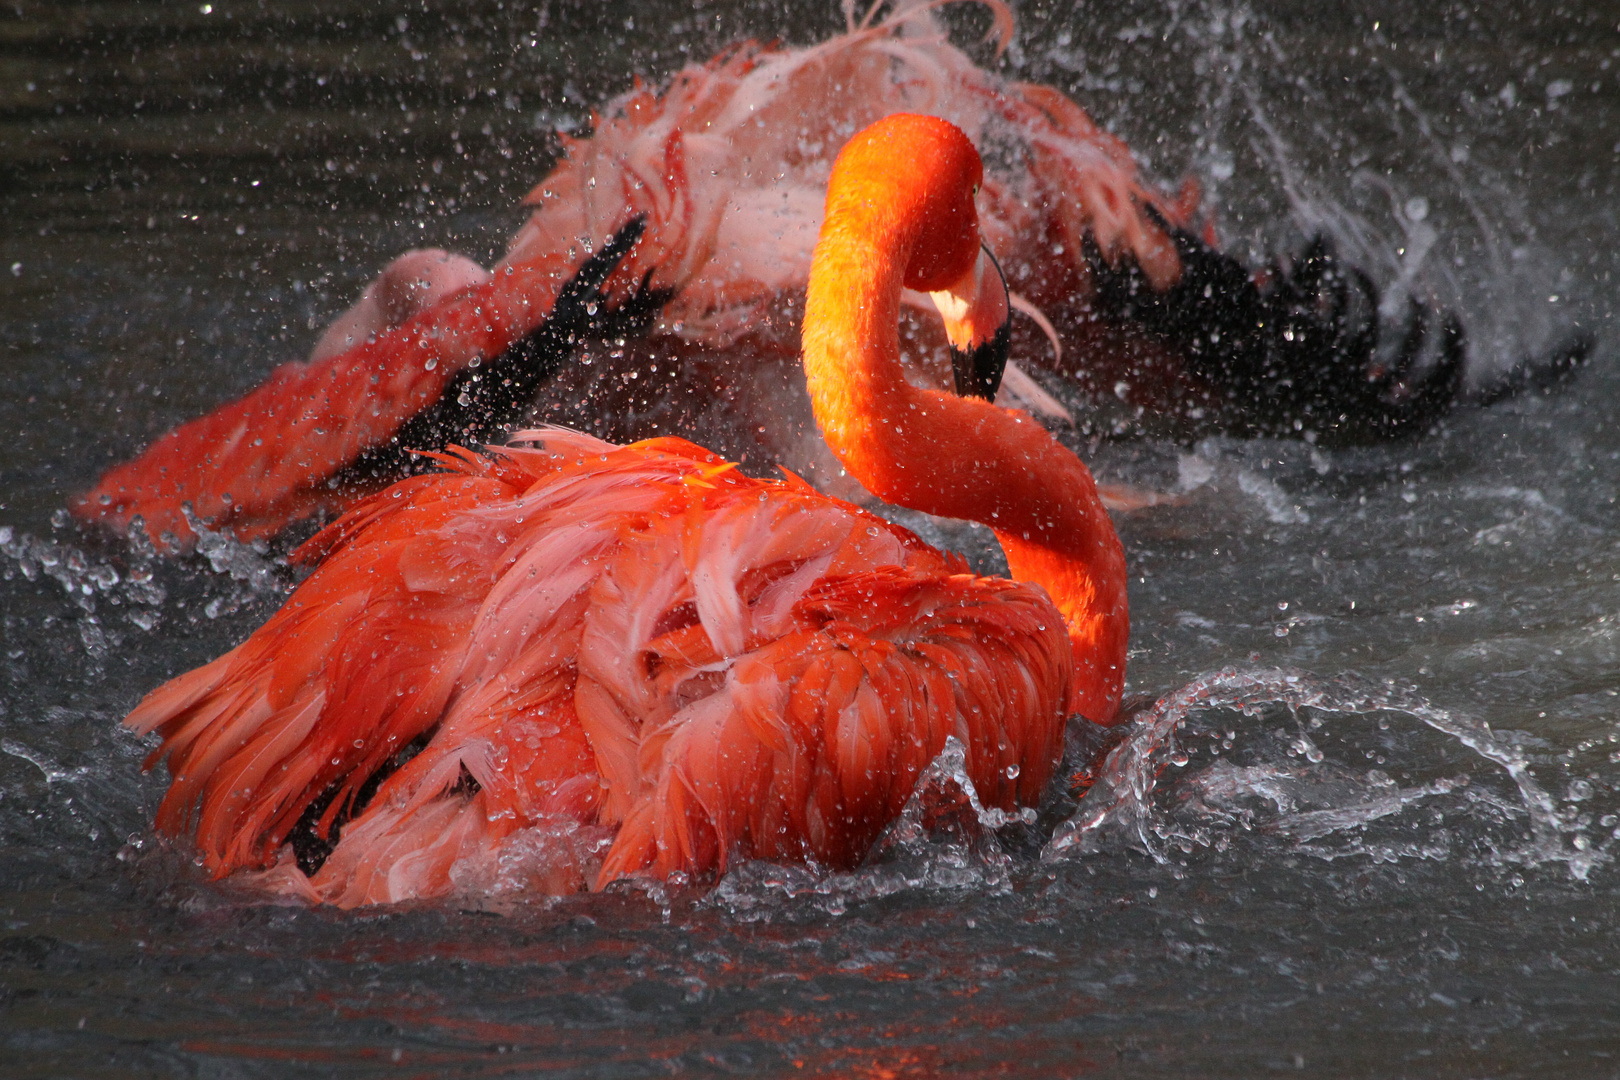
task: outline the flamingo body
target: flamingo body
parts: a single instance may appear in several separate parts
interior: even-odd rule
[[[524,200],[531,213],[492,272],[437,251],[409,253],[392,263],[318,342],[306,366],[285,365],[255,392],[169,434],[71,504],[75,515],[126,531],[135,516],[182,547],[192,538],[184,510],[245,537],[264,536],[315,510],[340,510],[408,470],[390,442],[422,450],[448,445],[407,424],[446,401],[446,390],[478,363],[520,355],[555,304],[559,284],[631,221],[645,221],[645,234],[603,293],[603,310],[656,295],[649,341],[617,345],[586,386],[555,387],[540,412],[621,442],[678,429],[735,455],[761,453],[833,487],[828,451],[806,430],[809,412],[794,379],[799,318],[833,156],[848,134],[891,114],[937,115],[998,150],[984,176],[979,218],[1027,320],[1011,324],[1022,355],[1051,369],[1097,409],[1086,426],[1188,437],[1217,432],[1359,442],[1414,436],[1433,428],[1460,396],[1466,347],[1460,322],[1412,298],[1399,338],[1391,341],[1372,279],[1340,264],[1322,242],[1257,273],[1217,251],[1212,218],[1191,180],[1172,195],[1143,180],[1132,152],[1056,88],[1001,79],[953,46],[932,13],[940,0],[901,0],[856,19],[854,0],[844,2],[848,32],[807,48],[741,43],[704,64],[689,64],[656,90],[638,83],[594,112],[589,136],[560,136],[566,155]],[[1483,393],[1487,399],[1568,375],[1591,348],[1584,338]],[[909,328],[914,374],[946,387],[952,375],[937,328],[914,320]],[[1075,418],[1021,369],[1009,366],[1000,401],[1070,422]],[[676,416],[649,400],[637,378],[676,369],[688,399],[729,403]],[[994,14],[993,36],[1005,48],[1014,23],[1004,0],[978,0]],[[1112,499],[1120,509],[1142,504],[1140,492]],[[920,292],[904,292],[908,307],[927,304]]]
[[[636,874],[712,873],[740,855],[849,867],[863,856],[951,735],[963,741],[969,773],[986,803],[1006,809],[1037,802],[1059,757],[1065,718],[1076,710],[1105,723],[1117,714],[1127,630],[1123,555],[1085,466],[1026,415],[909,386],[899,370],[897,313],[904,287],[932,292],[954,341],[1006,341],[990,325],[1006,316],[1004,285],[981,247],[974,200],[983,176],[977,152],[958,128],[937,119],[906,114],[870,126],[842,152],[812,268],[805,324],[806,381],[828,442],[862,484],[904,504],[991,522],[1020,581],[979,578],[908,532],[797,480],[761,481],[682,439],[657,439],[621,448],[566,430],[535,431],[488,457],[462,450],[437,456],[446,472],[407,479],[356,507],[294,553],[317,567],[270,621],[229,654],[152,692],[125,721],[138,732],[159,732],[173,779],[157,817],[163,832],[190,832],[215,875],[265,867],[283,887],[344,906],[441,894],[496,879],[524,849],[544,850],[524,884],[549,891]],[[610,842],[600,860],[560,841],[595,830]],[[298,865],[297,841],[331,845]]]
[[[1036,803],[1058,756],[1073,663],[1062,617],[1039,586],[971,576],[959,558],[931,549],[905,530],[791,480],[753,480],[692,444],[668,438],[617,448],[574,432],[527,432],[541,446],[443,457],[449,472],[409,479],[326,528],[298,556],[325,560],[273,619],[233,652],[156,690],[126,720],[137,731],[159,730],[174,781],[157,816],[162,831],[191,832],[215,875],[281,863],[279,879],[341,906],[440,894],[490,868],[527,831],[602,825],[618,829],[596,878],[721,870],[733,854],[847,867],[859,860],[951,734],[967,745],[970,774],[988,806]],[[327,800],[317,828],[341,825],[334,849],[306,884],[281,847],[318,798]],[[432,737],[361,804],[361,788],[428,733]],[[577,888],[584,870],[574,866],[559,881]]]

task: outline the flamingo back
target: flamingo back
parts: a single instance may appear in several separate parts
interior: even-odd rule
[[[1039,586],[973,577],[959,558],[928,547],[910,532],[793,480],[757,480],[682,439],[658,439],[623,447],[549,428],[491,455],[443,454],[444,472],[409,479],[353,509],[296,553],[319,564],[279,613],[233,652],[152,692],[126,719],[135,730],[160,732],[173,779],[157,822],[166,833],[195,832],[200,853],[215,876],[257,869],[269,885],[346,907],[492,886],[563,891],[639,873],[714,874],[744,855],[848,867],[860,860],[951,734],[967,745],[970,775],[990,806],[1036,803],[1057,759],[1074,661],[1061,617]]]

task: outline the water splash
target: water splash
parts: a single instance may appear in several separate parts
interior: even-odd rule
[[[74,614],[87,657],[97,664],[123,643],[123,633],[129,626],[148,634],[163,622],[171,590],[158,577],[164,564],[140,517],[135,518],[123,543],[90,544],[89,548],[17,531],[11,526],[0,524],[0,581],[49,579],[59,585]],[[201,608],[209,620],[232,614],[256,599],[278,597],[289,590],[293,577],[285,560],[271,556],[266,543],[243,544],[228,533],[211,530],[187,513],[198,537],[196,552],[213,573],[232,583],[228,591],[210,597]],[[71,526],[65,510],[52,519],[57,530]]]
[[[842,915],[851,904],[908,892],[1001,894],[1012,890],[1013,860],[999,841],[996,830],[1030,827],[1036,820],[1036,811],[1028,808],[1007,812],[983,804],[967,771],[965,746],[952,735],[934,761],[924,770],[902,811],[875,844],[863,867],[848,873],[822,873],[814,869],[751,860],[732,869],[716,886],[705,902],[744,920],[768,919],[792,907],[803,906],[832,915]]]
[[[233,613],[252,598],[277,595],[286,592],[287,564],[284,559],[270,557],[268,544],[261,539],[248,544],[238,541],[228,530],[214,531],[193,513],[189,503],[181,508],[188,524],[197,536],[196,553],[207,561],[214,573],[227,576],[244,589],[235,590],[229,596],[213,598],[204,610],[210,619]]]
[[[0,743],[0,752],[33,765],[39,770],[48,785],[71,782],[83,779],[90,771],[83,767],[71,771],[62,769],[52,760],[39,751],[11,739],[2,739]]]
[[[145,632],[156,627],[167,593],[154,574],[156,551],[137,518],[121,560],[102,559],[77,547],[25,533],[17,534],[11,526],[0,526],[0,554],[7,560],[0,564],[0,580],[10,581],[19,576],[28,581],[47,579],[58,583],[77,616],[77,628],[87,656],[97,664],[122,641],[118,632],[105,625],[103,606],[123,609],[126,622]]]
[[[1485,69],[1452,76],[1452,93],[1441,99],[1432,88],[1440,54],[1407,47],[1390,33],[1410,18],[1389,13],[1390,26],[1352,16],[1337,24],[1331,39],[1290,29],[1249,0],[1180,0],[1133,10],[1134,27],[1115,29],[1121,19],[1099,18],[1091,28],[1062,27],[1051,43],[1031,56],[1031,76],[1064,84],[1110,130],[1123,132],[1139,156],[1157,146],[1173,160],[1147,163],[1149,173],[1168,179],[1186,167],[1202,182],[1226,243],[1259,262],[1316,234],[1329,238],[1345,261],[1371,274],[1382,292],[1381,317],[1398,327],[1410,298],[1460,313],[1469,335],[1469,386],[1483,389],[1526,356],[1544,356],[1568,331],[1572,317],[1571,278],[1580,276],[1544,239],[1536,201],[1545,193],[1527,193],[1521,167],[1487,149],[1503,133],[1519,131],[1534,110],[1534,129],[1551,146],[1570,138],[1573,124],[1556,116],[1560,100],[1573,101],[1560,81],[1549,82],[1545,108],[1516,103],[1510,82],[1497,102]],[[1162,53],[1150,54],[1135,43],[1142,37],[1172,44],[1178,59],[1166,72]],[[1341,91],[1346,77],[1363,87],[1353,103]],[[1186,161],[1174,161],[1175,149],[1191,144]]]
[[[46,835],[57,840],[71,836],[117,845],[125,835],[138,847],[142,838],[141,823],[149,818],[150,802],[130,772],[139,750],[133,739],[113,730],[99,733],[91,748],[70,745],[68,740],[51,737],[53,730],[79,719],[65,710],[53,710],[38,720],[46,735],[33,744],[13,738],[0,738],[0,767],[9,758],[26,764],[30,769],[0,768],[0,799],[23,811],[0,819],[0,839],[10,846]]]
[[[480,857],[463,859],[454,865],[449,874],[460,898],[556,897],[585,890],[593,882],[614,839],[614,830],[604,826],[583,824],[564,818],[544,820],[505,839],[497,848]]]
[[[1349,678],[1325,680],[1296,670],[1228,668],[1194,680],[1154,703],[1103,761],[1097,780],[1041,852],[1048,861],[1132,848],[1163,862],[1198,849],[1225,850],[1235,836],[1250,833],[1294,844],[1294,850],[1322,858],[1365,857],[1375,861],[1446,858],[1471,844],[1489,863],[1535,865],[1561,863],[1579,881],[1611,858],[1612,837],[1594,846],[1579,816],[1562,812],[1531,772],[1532,761],[1519,741],[1471,718],[1437,707],[1406,688]],[[1222,714],[1262,720],[1282,709],[1290,715],[1293,729],[1258,725],[1239,736],[1237,724],[1216,722]],[[1377,833],[1373,827],[1427,806],[1425,828]],[[1408,774],[1432,774],[1404,787],[1382,768],[1365,768],[1369,762]],[[1330,733],[1338,736],[1331,761],[1320,745]],[[1449,807],[1453,828],[1471,834],[1467,838],[1441,827]],[[1392,718],[1407,718],[1406,730],[1393,730]],[[1175,782],[1160,782],[1171,767],[1179,770]]]

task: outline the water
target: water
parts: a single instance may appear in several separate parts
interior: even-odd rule
[[[1602,4],[1506,13],[1409,3],[1301,14],[1285,4],[1023,4],[1015,70],[1065,87],[1171,180],[1190,170],[1204,181],[1234,247],[1274,248],[1326,229],[1385,283],[1408,281],[1461,310],[1475,350],[1474,377],[1541,349],[1576,322],[1600,333],[1597,356],[1572,392],[1461,413],[1424,443],[1328,452],[1300,443],[1139,441],[1081,447],[1103,478],[1177,493],[1180,500],[1119,519],[1133,574],[1131,683],[1141,714],[1079,805],[1054,797],[1036,823],[983,821],[945,760],[871,867],[840,877],[745,865],[711,892],[676,885],[549,901],[512,897],[347,914],[265,904],[241,890],[207,884],[147,828],[162,786],[116,723],[145,690],[242,640],[292,583],[275,554],[218,541],[180,563],[74,531],[52,513],[108,464],[298,355],[379,264],[405,247],[435,243],[489,261],[556,146],[542,128],[576,124],[635,71],[654,78],[745,33],[810,42],[839,27],[835,5],[536,5],[470,1],[403,15],[335,0],[317,8],[117,3],[10,15],[0,98],[0,335],[11,376],[0,399],[0,525],[0,1037],[7,1076],[796,1075],[882,1076],[1257,1075],[1608,1076],[1620,1071],[1615,831],[1620,819],[1620,376],[1609,339],[1620,124],[1620,32]],[[979,529],[922,525],[988,566],[995,561]]]

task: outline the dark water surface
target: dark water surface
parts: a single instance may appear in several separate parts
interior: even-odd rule
[[[168,563],[53,523],[52,513],[108,465],[297,356],[393,253],[432,243],[490,261],[517,220],[513,209],[593,103],[746,35],[808,44],[842,26],[835,3],[720,3],[145,3],[11,4],[0,15],[0,429],[0,910],[0,1076],[1030,1076],[1124,1075],[1607,1076],[1620,1074],[1620,947],[1613,847],[1620,819],[1620,383],[1613,340],[1620,147],[1620,20],[1609,5],[1023,3],[1010,72],[1062,86],[1140,152],[1160,178],[1200,177],[1233,247],[1257,253],[1326,229],[1384,284],[1411,281],[1457,308],[1470,326],[1476,376],[1541,350],[1577,323],[1600,335],[1595,360],[1570,392],[1459,413],[1426,442],[1328,453],[1302,443],[1141,441],[1081,447],[1103,478],[1182,492],[1183,502],[1119,519],[1133,572],[1132,693],[1169,699],[1140,723],[1083,805],[1053,805],[1034,827],[897,842],[875,866],[839,879],[745,866],[716,888],[342,913],[273,906],[202,881],[148,831],[163,779],[139,773],[144,748],[116,725],[144,691],[238,642],[274,608],[291,579],[267,555],[221,543],[203,557]],[[923,525],[986,559],[979,533]],[[947,16],[970,42],[986,21],[965,8]]]

